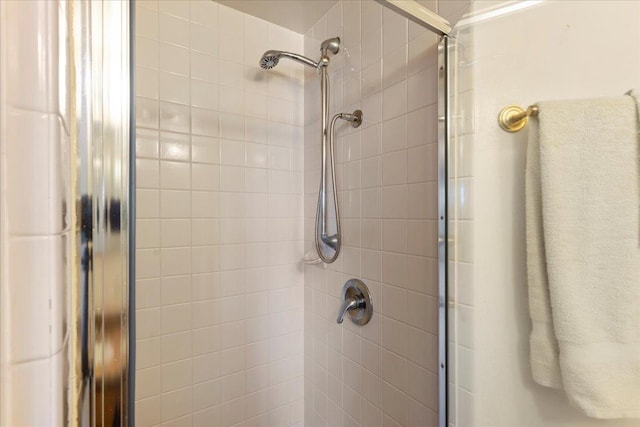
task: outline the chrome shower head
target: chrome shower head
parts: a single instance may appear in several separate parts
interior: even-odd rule
[[[260,61],[260,65],[263,69],[268,70],[273,68],[277,65],[279,61],[279,57],[276,52],[277,51],[268,51],[263,54],[263,55]]]
[[[268,70],[274,68],[278,64],[280,59],[284,57],[285,58],[291,59],[314,68],[318,68],[318,63],[304,56],[289,52],[274,50],[267,50],[262,56],[259,63],[261,68]]]

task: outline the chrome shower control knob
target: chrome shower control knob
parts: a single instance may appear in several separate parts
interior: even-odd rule
[[[373,312],[373,305],[370,293],[366,285],[361,280],[355,279],[350,279],[345,284],[342,291],[342,298],[343,302],[338,315],[337,323],[341,324],[347,313],[353,322],[361,326],[367,324],[371,319]]]

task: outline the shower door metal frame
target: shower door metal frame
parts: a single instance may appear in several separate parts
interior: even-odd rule
[[[438,368],[439,376],[439,427],[448,427],[449,413],[449,360],[448,343],[449,339],[448,310],[448,293],[449,273],[448,269],[449,249],[449,232],[448,228],[449,210],[449,164],[451,119],[450,98],[450,69],[451,38],[447,35],[443,35],[438,45],[438,300],[439,324],[438,328],[439,364]]]
[[[439,427],[448,427],[449,402],[448,385],[448,341],[449,337],[448,318],[448,256],[449,234],[448,230],[449,164],[451,118],[450,99],[451,71],[450,60],[451,44],[450,33],[452,29],[448,21],[415,1],[399,0],[377,0],[379,3],[440,36],[438,47],[438,167],[438,316],[439,320],[438,331],[439,363],[438,369],[439,377],[439,398],[438,409]]]
[[[450,23],[445,19],[436,13],[423,6],[414,0],[375,0],[379,3],[406,18],[426,28],[432,32],[440,36],[448,36],[452,29]]]
[[[134,195],[132,185],[135,172],[135,162],[133,138],[131,43],[131,1],[98,0],[94,1],[73,0],[69,42],[73,48],[69,60],[72,113],[71,149],[72,179],[72,280],[70,318],[69,421],[69,426],[133,426],[133,351],[134,339],[133,322],[134,260],[133,255]]]

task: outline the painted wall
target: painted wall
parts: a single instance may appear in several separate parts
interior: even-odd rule
[[[302,269],[297,263],[302,257],[302,118],[303,94],[301,70],[284,62],[269,74],[258,67],[260,55],[271,46],[301,52],[303,36],[209,1],[141,1],[137,3],[136,37],[137,105],[137,245],[137,353],[136,426],[206,426],[255,425],[288,426],[303,423]]]
[[[328,37],[341,36],[343,51],[333,58],[329,68],[331,83],[331,114],[362,109],[364,117],[362,128],[354,129],[342,122],[336,126],[336,144],[337,178],[342,217],[343,248],[339,259],[331,265],[306,265],[305,270],[305,424],[309,426],[437,426],[438,396],[437,213],[437,37],[373,1],[339,1],[305,36],[305,55],[317,59],[321,42]],[[318,76],[309,71],[305,79],[305,249],[312,249],[320,166],[320,97]],[[342,287],[349,278],[359,278],[367,284],[374,298],[374,314],[370,323],[361,328],[347,318],[341,326],[336,323]],[[466,6],[466,2],[446,2],[445,13],[455,20]],[[437,2],[424,2],[434,10]]]
[[[68,56],[66,38],[66,6],[60,2],[29,2],[8,1],[0,3],[0,208],[0,426],[30,425],[62,426],[67,381],[65,377],[67,340],[66,317],[69,281],[69,169],[69,147],[66,60]]]
[[[458,344],[455,357],[456,425],[467,427],[556,426],[635,426],[639,421],[601,421],[588,418],[569,405],[563,393],[539,386],[532,381],[528,361],[530,323],[528,311],[525,256],[524,179],[527,130],[511,135],[499,129],[495,119],[501,108],[510,104],[528,105],[543,100],[622,95],[625,91],[638,86],[640,71],[640,52],[637,47],[640,40],[640,3],[614,2],[581,2],[578,8],[573,2],[543,2],[490,19],[483,19],[460,26],[458,36],[458,113],[464,117],[457,124],[458,132],[456,164],[457,184],[457,221],[454,228],[457,248],[455,338]],[[512,3],[475,1],[473,6],[477,15],[490,6],[499,9]]]

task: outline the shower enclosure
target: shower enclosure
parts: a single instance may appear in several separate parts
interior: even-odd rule
[[[447,189],[449,114],[449,23],[461,15],[465,2],[333,1],[249,2],[204,0],[113,2],[76,0],[67,2],[0,2],[0,78],[2,144],[0,312],[0,425],[268,426],[447,425]],[[23,203],[27,193],[35,203]]]
[[[437,190],[445,178],[446,102],[437,92],[446,90],[447,22],[417,3],[353,1],[304,2],[313,18],[286,21],[286,12],[270,14],[256,6],[259,2],[136,2],[137,146],[137,338],[136,425],[363,425],[446,425],[446,362],[444,309],[445,251],[446,231],[445,192]],[[369,304],[343,289],[346,282],[368,288]],[[291,14],[298,3],[288,2]]]

